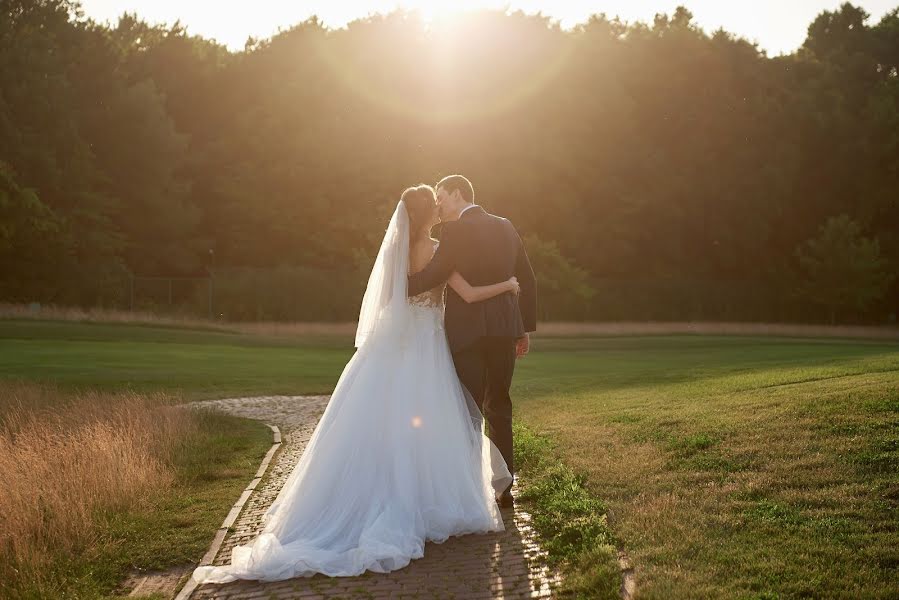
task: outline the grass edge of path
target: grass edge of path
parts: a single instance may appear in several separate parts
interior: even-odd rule
[[[531,523],[546,554],[549,566],[559,570],[563,581],[557,593],[560,598],[592,599],[620,599],[621,574],[617,559],[617,549],[621,544],[610,528],[607,506],[586,489],[584,476],[576,472],[560,460],[553,439],[517,422],[514,427],[515,457],[521,475],[519,499],[531,515]]]

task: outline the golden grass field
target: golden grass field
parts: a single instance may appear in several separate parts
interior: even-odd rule
[[[252,473],[270,441],[270,433],[264,425],[173,405],[179,398],[165,393],[109,392],[63,390],[52,385],[0,380],[0,598],[106,598],[131,568],[159,568],[192,562],[202,553],[218,523]]]
[[[97,514],[103,511],[133,508],[173,482],[174,475],[165,460],[181,439],[192,434],[196,426],[183,410],[165,405],[156,398],[129,393],[106,393],[88,392],[61,399],[53,388],[46,386],[0,381],[0,487],[0,573],[10,578],[9,569],[32,573],[35,580],[62,553],[76,553],[95,540]]]

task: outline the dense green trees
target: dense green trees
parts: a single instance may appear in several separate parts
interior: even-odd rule
[[[542,17],[487,12],[424,25],[413,15],[398,12],[330,31],[314,18],[234,53],[179,26],[150,26],[127,14],[111,29],[84,20],[70,0],[0,1],[0,247],[2,299],[112,304],[125,298],[124,275],[202,275],[213,251],[230,301],[219,304],[225,316],[275,315],[279,318],[353,318],[353,302],[321,303],[323,296],[357,294],[347,276],[368,268],[393,203],[404,186],[459,171],[474,179],[479,202],[516,222],[544,270],[544,317],[569,319],[718,318],[766,320],[829,320],[833,307],[808,284],[810,243],[831,218],[843,214],[879,252],[865,302],[850,302],[834,313],[841,322],[883,322],[899,305],[899,283],[889,277],[899,262],[899,12],[871,25],[862,10],[849,4],[815,18],[803,47],[791,56],[769,58],[752,44],[721,31],[708,34],[695,26],[686,8],[647,24],[628,25],[600,16],[569,32]],[[289,298],[275,300],[281,280],[290,273]]]
[[[886,263],[881,256],[878,241],[860,237],[860,226],[845,215],[830,218],[820,229],[819,235],[797,248],[797,256],[805,277],[801,290],[809,301],[825,306],[829,313],[831,322],[835,322],[839,311],[853,312],[866,310],[872,302],[881,298],[894,277],[886,268]]]

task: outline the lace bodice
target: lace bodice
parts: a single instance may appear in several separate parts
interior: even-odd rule
[[[444,305],[444,291],[446,287],[446,282],[434,288],[409,298],[410,305],[430,308],[443,309]],[[439,242],[434,244],[434,251],[435,253]]]
[[[441,285],[432,289],[409,298],[409,303],[415,306],[418,306],[432,308],[438,308],[442,309],[444,304],[444,294],[445,284],[441,284]]]

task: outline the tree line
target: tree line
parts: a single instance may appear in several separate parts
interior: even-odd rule
[[[899,8],[872,24],[864,10],[849,3],[814,18],[802,47],[791,55],[771,58],[757,46],[725,31],[705,32],[685,7],[646,23],[626,23],[600,14],[570,31],[545,17],[485,10],[428,24],[407,11],[374,16],[334,31],[313,18],[234,51],[176,25],[153,25],[126,13],[113,26],[94,23],[70,0],[0,0],[0,301],[122,306],[128,276],[204,276],[212,267],[221,281],[220,311],[226,318],[351,319],[391,209],[405,186],[460,171],[474,181],[478,203],[511,219],[525,236],[540,280],[542,317],[552,319],[714,319],[883,323],[895,319],[899,293],[899,43]]]

